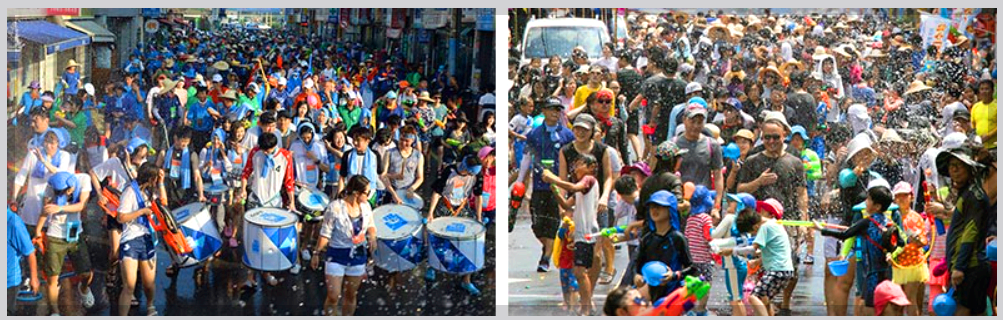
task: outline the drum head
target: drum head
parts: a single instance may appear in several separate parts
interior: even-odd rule
[[[205,191],[207,192],[205,193],[216,194],[221,194],[226,192],[230,189],[225,185],[211,185],[206,187]]]
[[[424,202],[422,198],[417,195],[417,194],[406,189],[395,190],[396,192],[401,199],[403,203],[402,204],[420,211],[424,206]]]
[[[205,204],[200,202],[196,202],[181,207],[170,212],[174,215],[176,223],[181,224],[205,209]]]
[[[444,217],[442,218],[437,218],[428,224],[428,230],[440,238],[461,240],[475,238],[486,231],[485,227],[473,219],[453,217]]]
[[[421,228],[422,224],[420,213],[411,207],[399,205],[386,205],[376,208],[373,212],[374,222],[377,229],[377,237],[381,239],[402,239],[413,235],[416,230]]]
[[[321,211],[325,209],[328,205],[330,201],[328,196],[321,192],[316,190],[308,189],[302,189],[297,196],[297,200],[299,204],[311,210],[317,211]]]
[[[249,223],[266,227],[280,227],[295,224],[298,218],[296,215],[285,210],[274,208],[258,208],[245,213],[244,219]]]

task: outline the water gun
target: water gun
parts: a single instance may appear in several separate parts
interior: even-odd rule
[[[542,161],[541,159],[541,164],[547,169],[551,169],[554,167],[555,161],[552,159],[543,159]]]
[[[561,224],[554,241],[554,244],[551,258],[553,262],[553,264],[559,266],[560,262],[560,256],[565,247],[571,242],[571,238],[576,226],[570,217],[564,217]]]
[[[816,181],[821,179],[823,175],[821,161],[818,155],[813,150],[809,149],[805,149],[801,154],[802,161],[803,161],[806,174],[808,181]]]
[[[608,237],[612,239],[616,243],[618,233],[619,234],[625,233],[627,226],[617,226],[603,229],[598,232],[590,234],[585,235],[585,239],[588,241],[592,241],[593,238],[600,237]]]
[[[738,236],[734,237],[730,237],[719,239],[715,239],[709,242],[712,253],[718,254],[724,249],[728,249],[732,248],[741,247],[752,246],[754,239],[747,236]]]
[[[439,119],[435,120],[434,119],[434,124],[439,127],[443,129],[447,128],[446,127],[446,124],[441,120],[437,120]]]
[[[447,145],[454,147],[458,147],[462,145],[462,141],[461,143],[460,141],[455,139],[447,138],[445,141]]]
[[[184,254],[191,253],[192,249],[189,245],[182,231],[178,226],[171,212],[165,208],[162,204],[156,201],[151,201],[150,209],[153,211],[154,215],[150,217],[149,221],[154,231],[161,234],[168,248],[177,254]]]
[[[694,192],[695,188],[695,184],[692,182],[685,182],[683,186],[683,199],[687,201],[690,201]]]
[[[709,292],[710,288],[710,284],[705,282],[702,278],[687,276],[684,281],[684,285],[664,298],[658,300],[649,311],[645,312],[642,316],[680,316],[693,309],[696,305],[697,300],[704,298]]]
[[[118,210],[120,203],[120,194],[115,190],[108,188],[101,188],[101,194],[109,201],[104,205],[99,205],[109,216],[113,218],[117,218]]]
[[[934,218],[933,215],[928,215],[929,219],[933,220],[936,228],[937,235],[946,235],[946,227],[942,219]],[[929,181],[924,181],[922,185],[924,194],[925,203],[929,203],[932,202],[932,195],[931,186]],[[927,169],[929,174],[930,169]]]
[[[783,226],[796,227],[814,227],[814,222],[810,221],[788,220],[778,220],[777,223]],[[819,222],[819,224],[826,228],[842,230],[848,229],[848,227],[834,224],[831,224],[823,222]]]

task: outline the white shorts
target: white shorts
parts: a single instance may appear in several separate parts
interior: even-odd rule
[[[326,262],[325,269],[325,275],[329,276],[340,277],[348,276],[353,277],[360,277],[366,273],[366,266],[365,264],[354,266],[347,266],[333,262]]]

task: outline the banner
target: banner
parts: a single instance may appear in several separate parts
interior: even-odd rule
[[[980,13],[981,9],[979,8],[957,8],[952,11],[951,20],[951,26],[961,34],[971,39],[973,36],[972,30],[969,29],[974,18]]]
[[[949,35],[951,20],[938,16],[926,15],[922,15],[922,20],[920,28],[920,34],[923,40],[923,47],[925,49],[932,45],[939,46],[940,50],[943,51]]]

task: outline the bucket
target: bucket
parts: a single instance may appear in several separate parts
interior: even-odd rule
[[[844,276],[848,270],[849,262],[845,260],[839,260],[837,261],[833,261],[828,264],[828,267],[830,271],[834,276],[839,277]]]
[[[989,260],[995,262],[997,261],[997,242],[998,241],[994,240],[988,244],[986,252]]]
[[[669,269],[667,265],[659,261],[653,261],[646,263],[642,269],[642,273],[644,281],[650,286],[657,286],[661,285],[661,281],[665,273],[667,273]]]
[[[954,287],[946,293],[940,295],[936,297],[933,303],[934,311],[938,316],[953,316],[955,313],[957,307],[956,302],[953,297]]]

